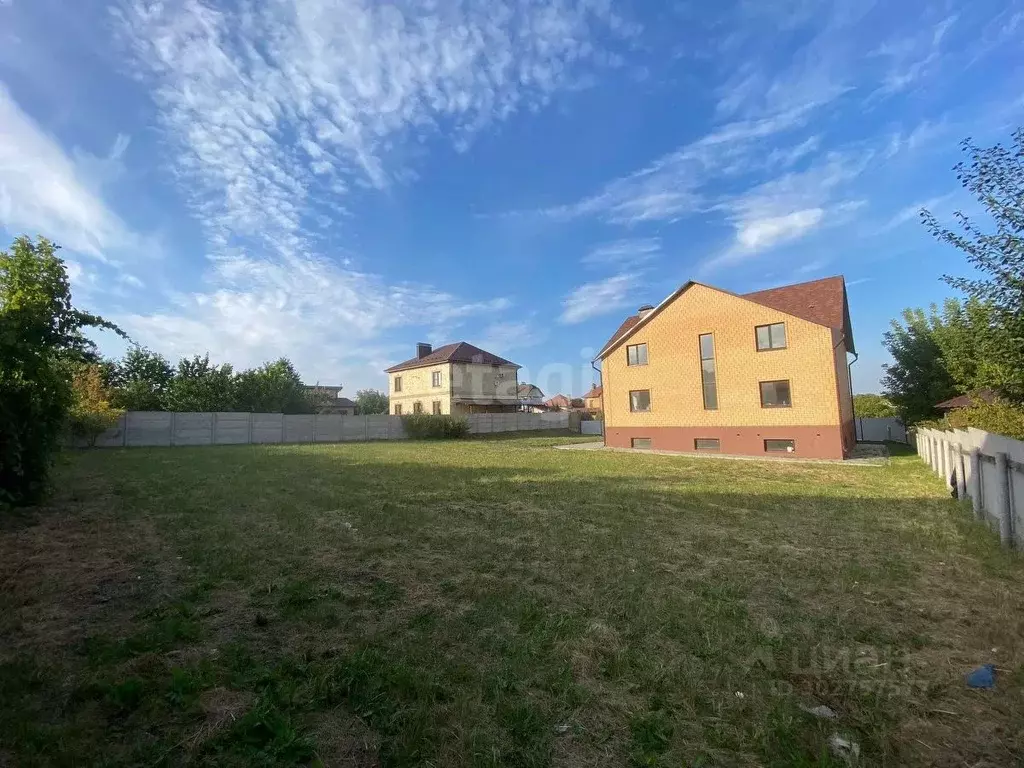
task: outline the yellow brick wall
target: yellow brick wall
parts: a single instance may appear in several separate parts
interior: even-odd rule
[[[838,390],[840,415],[841,423],[846,426],[847,431],[853,432],[855,428],[851,426],[854,418],[853,396],[850,381],[850,375],[848,366],[847,347],[842,332],[837,329],[833,332],[835,355],[835,372]],[[855,436],[851,439],[855,440]]]
[[[414,402],[422,402],[423,413],[432,414],[432,403],[436,400],[441,400],[441,413],[446,414],[451,413],[452,375],[450,362],[389,374],[390,414],[395,414],[397,404],[401,404],[403,415],[413,414]],[[435,370],[442,373],[441,387],[432,387],[432,374]],[[395,380],[399,375],[402,380],[402,392],[395,392]]]
[[[838,425],[840,421],[832,330],[705,286],[693,285],[622,345],[616,346],[602,361],[603,402],[606,427],[703,426],[715,427],[742,426]],[[718,410],[704,410],[698,335],[714,333],[718,391]],[[761,408],[759,381],[789,379],[792,408]],[[758,352],[755,347],[755,326],[778,322],[786,323],[787,349]],[[637,413],[629,411],[629,391],[641,389],[651,390],[651,412]],[[626,366],[626,344],[648,344],[648,366]]]

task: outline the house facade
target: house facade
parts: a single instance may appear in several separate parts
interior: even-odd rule
[[[606,444],[613,447],[647,448],[673,451],[840,459],[849,455],[856,442],[848,353],[855,353],[844,279],[837,277],[741,295],[694,282],[686,283],[656,307],[646,305],[626,319],[600,352]]]
[[[601,385],[594,385],[589,391],[585,393],[583,397],[584,405],[584,409],[594,416],[603,412],[602,393],[603,391]]]
[[[517,393],[520,404],[520,409],[525,412],[531,412],[535,413],[547,411],[544,401],[544,395],[541,389],[535,385],[528,383],[518,384]]]
[[[405,415],[417,413],[456,414],[515,412],[519,407],[518,384],[518,365],[465,342],[457,342],[434,349],[428,344],[417,344],[417,356],[387,369],[389,377],[389,401],[391,415]]]

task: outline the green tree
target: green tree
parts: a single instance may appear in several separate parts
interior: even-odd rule
[[[385,414],[389,413],[389,399],[387,394],[375,389],[364,389],[357,391],[355,400],[357,414],[364,415]]]
[[[235,411],[234,380],[231,364],[211,365],[208,354],[203,357],[184,358],[180,360],[176,374],[170,384],[165,402],[167,410],[181,412]]]
[[[881,395],[870,393],[854,395],[853,399],[855,412],[857,417],[872,418],[885,418],[898,416],[897,411],[893,403]]]
[[[274,362],[266,363],[258,368],[246,370],[237,375],[235,383],[235,403],[238,410],[245,411],[269,413],[309,413],[313,411],[313,405],[305,387],[291,362],[284,357]]]
[[[91,447],[95,446],[97,439],[103,432],[117,424],[122,412],[110,404],[111,393],[105,384],[101,366],[97,364],[81,364],[76,368],[72,381],[73,398],[68,417],[69,430],[74,437],[84,440]]]
[[[961,212],[955,213],[960,231],[945,228],[927,209],[922,211],[922,221],[935,237],[963,251],[970,263],[982,277],[964,277],[944,276],[944,280],[990,312],[990,332],[984,349],[986,377],[994,379],[988,383],[1017,402],[1024,402],[1024,128],[1018,128],[1013,135],[1010,149],[999,145],[981,149],[968,138],[961,145],[968,158],[955,166],[958,180],[981,203],[991,220],[991,227],[982,228]]]
[[[893,358],[894,363],[883,366],[884,373],[882,381],[885,396],[893,404],[905,424],[912,424],[935,415],[934,405],[959,393],[958,388],[946,367],[933,323],[939,320],[934,307],[931,316],[926,316],[922,309],[906,309],[903,313],[903,323],[893,320],[889,331],[884,334],[883,343]]]
[[[175,374],[173,366],[161,355],[138,345],[133,345],[121,360],[107,365],[105,369],[106,381],[111,390],[111,402],[114,407],[127,410],[144,411],[153,411],[164,410],[166,398]]]
[[[85,327],[102,327],[122,333],[117,327],[99,317],[73,308],[65,265],[57,255],[58,246],[43,237],[35,241],[23,236],[16,239],[9,250],[0,252],[0,503],[29,503],[38,499],[45,488],[48,472],[62,435],[73,400],[71,381],[74,364],[98,359],[94,346],[82,332]]]

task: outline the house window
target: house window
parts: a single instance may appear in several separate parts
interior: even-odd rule
[[[402,404],[395,404],[394,409],[394,415],[402,415]]]
[[[649,390],[637,390],[629,392],[630,400],[630,410],[633,412],[646,412],[651,410],[651,399]]]
[[[394,382],[394,392],[402,392],[402,376],[396,376]]]
[[[652,442],[651,438],[631,438],[631,447],[635,449],[652,449]]]
[[[784,322],[766,325],[758,326],[755,329],[757,351],[762,351],[786,348],[787,344],[785,325]]]
[[[764,442],[764,448],[765,452],[782,452],[791,453],[795,451],[795,441],[791,439],[766,439]]]
[[[432,387],[442,387],[442,371],[433,371],[432,374]]]
[[[696,438],[694,442],[694,449],[697,451],[720,451],[720,441],[716,438]]]
[[[713,334],[701,334],[699,338],[699,346],[701,361],[701,367],[703,402],[705,410],[714,410],[718,409],[715,354]]]
[[[642,365],[647,365],[648,361],[647,347],[646,343],[643,344],[627,345],[627,365],[631,366]]]
[[[442,406],[441,401],[435,400],[432,404],[432,413],[435,415],[441,415],[442,411]]]
[[[413,414],[422,414],[423,410],[422,402],[416,401],[413,405]]]
[[[772,381],[760,382],[760,390],[761,404],[763,408],[791,407],[791,401],[790,382],[787,380]]]

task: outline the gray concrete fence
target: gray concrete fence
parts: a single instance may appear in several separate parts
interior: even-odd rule
[[[122,416],[117,425],[103,433],[96,442],[97,447],[123,447],[295,443],[329,443],[355,441],[407,439],[401,416],[379,415],[358,416],[223,412],[186,413],[129,411]],[[467,417],[471,434],[570,428],[569,413],[550,413],[473,414]]]
[[[962,500],[969,500],[977,518],[986,522],[999,532],[1002,544],[1024,550],[1024,443],[980,430],[972,429],[943,431],[931,429],[919,429],[914,437],[917,452],[934,471],[945,479],[948,488]]]
[[[855,421],[857,441],[876,442],[893,441],[907,444],[908,440],[906,428],[898,419],[890,417],[883,418],[873,417],[857,417]]]

